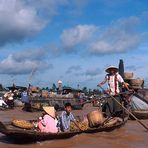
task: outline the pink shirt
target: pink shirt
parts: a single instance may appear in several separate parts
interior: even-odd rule
[[[57,124],[55,119],[50,116],[46,114],[43,118],[43,119],[39,121],[38,126],[41,132],[44,132],[49,133],[47,132],[52,133],[57,133],[58,132],[58,128],[56,126]]]

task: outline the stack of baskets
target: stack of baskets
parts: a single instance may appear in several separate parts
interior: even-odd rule
[[[124,78],[125,82],[129,83],[132,88],[135,89],[142,89],[144,86],[144,80],[139,78],[133,78],[134,74],[131,72],[124,72]]]

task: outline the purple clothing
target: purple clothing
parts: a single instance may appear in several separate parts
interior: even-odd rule
[[[43,117],[43,119],[39,121],[38,126],[41,132],[52,133],[57,133],[58,131],[56,120],[47,114]]]

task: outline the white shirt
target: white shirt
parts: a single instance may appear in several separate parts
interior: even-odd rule
[[[3,104],[7,106],[7,104],[3,101],[5,100],[0,100],[0,106],[3,106]]]
[[[111,95],[115,95],[119,93],[120,92],[119,87],[119,83],[123,83],[124,81],[122,77],[117,73],[115,75],[111,75],[107,74],[105,78],[108,82],[109,94]]]

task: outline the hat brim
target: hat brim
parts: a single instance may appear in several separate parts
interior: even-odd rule
[[[114,71],[118,72],[118,68],[112,67],[110,67],[105,70],[108,74],[110,71],[111,70],[116,70]]]
[[[55,111],[54,107],[44,106],[43,109],[47,114],[54,118],[55,118]]]

